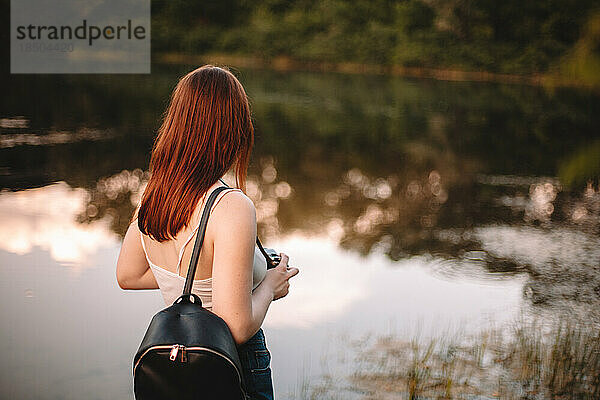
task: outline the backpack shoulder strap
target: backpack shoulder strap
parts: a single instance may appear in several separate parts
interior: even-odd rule
[[[198,229],[196,234],[196,238],[190,262],[182,295],[190,295],[191,293],[193,283],[200,252],[204,239],[209,216],[213,205],[217,197],[223,190],[229,189],[223,185],[213,190],[206,202],[201,218]]]

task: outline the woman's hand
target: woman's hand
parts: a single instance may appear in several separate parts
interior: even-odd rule
[[[289,292],[289,279],[299,273],[299,269],[294,267],[288,267],[289,256],[280,252],[281,260],[277,267],[267,270],[267,273],[262,283],[271,288],[273,295],[273,300],[276,300],[286,296]]]

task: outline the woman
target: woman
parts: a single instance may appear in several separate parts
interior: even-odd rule
[[[220,180],[230,169],[235,175],[238,188],[222,191],[213,207],[199,259],[192,291],[200,297],[204,306],[222,318],[228,325],[239,350],[248,394],[254,399],[273,399],[270,359],[261,327],[270,303],[288,294],[290,278],[298,273],[298,268],[288,268],[288,256],[281,253],[281,263],[275,268],[267,270],[265,260],[255,246],[256,220],[254,204],[244,193],[246,173],[253,142],[253,128],[247,96],[242,86],[232,73],[222,68],[206,65],[185,75],[175,88],[152,152],[150,164],[151,176],[134,219],[126,233],[117,264],[117,281],[122,289],[160,289],[167,305],[172,304],[182,292],[196,232],[205,201],[210,193],[221,184]]]

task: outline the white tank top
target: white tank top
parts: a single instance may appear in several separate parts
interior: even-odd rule
[[[166,305],[171,305],[182,293],[185,282],[185,277],[179,275],[183,256],[186,247],[194,238],[199,226],[196,226],[184,243],[179,253],[176,273],[172,272],[153,263],[149,258],[144,240],[144,236],[149,240],[153,239],[141,233],[140,237],[143,249],[148,263],[156,280]],[[193,281],[192,292],[201,298],[203,307],[212,311],[212,277],[205,279]],[[264,257],[256,245],[255,247],[253,265],[253,289],[255,289],[265,277],[267,269],[267,264]],[[234,191],[241,191],[233,188],[220,192],[211,208],[211,212],[225,194]]]

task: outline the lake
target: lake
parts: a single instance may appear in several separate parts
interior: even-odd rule
[[[286,399],[321,398],[363,398],[366,389],[357,389],[346,379],[364,366],[360,354],[384,338],[468,337],[490,329],[506,329],[522,318],[548,325],[567,316],[589,321],[597,330],[600,315],[600,96],[584,91],[486,83],[446,82],[395,77],[253,70],[234,70],[250,97],[256,133],[247,190],[256,205],[259,235],[266,246],[285,252],[300,270],[287,297],[272,304],[263,326],[271,354],[276,397]],[[148,176],[149,154],[160,119],[177,78],[193,67],[178,65],[154,65],[152,75],[56,75],[6,76],[0,110],[0,276],[2,310],[0,397],[9,399],[132,399],[132,359],[152,315],[165,306],[158,291],[123,291],[116,285],[115,266],[121,240]],[[337,388],[337,397],[317,391],[322,382]]]

